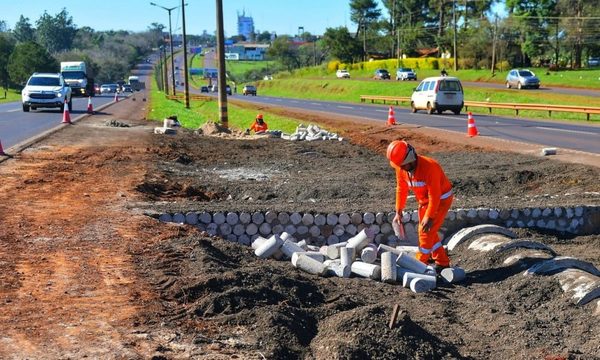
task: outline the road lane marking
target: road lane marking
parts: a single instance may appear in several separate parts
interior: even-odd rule
[[[322,104],[320,103],[316,103],[312,102],[310,103],[311,105],[322,106]]]
[[[543,127],[536,127],[536,128],[545,130],[556,131],[572,133],[577,133],[589,135],[590,134],[595,134],[593,133],[583,131],[571,130],[562,129]]]
[[[347,106],[343,106],[339,105],[336,107],[346,109],[354,109],[353,107]]]
[[[379,112],[387,113],[389,111],[387,110],[380,110],[378,109],[374,111]]]
[[[21,110],[22,109],[16,108],[18,109],[14,109],[6,110],[6,112],[17,112]]]

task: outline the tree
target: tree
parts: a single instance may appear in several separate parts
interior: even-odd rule
[[[14,44],[10,37],[5,34],[0,33],[0,80],[2,86],[7,87],[9,77],[8,76],[7,66],[10,55],[13,51],[14,47]]]
[[[358,58],[360,54],[360,44],[350,33],[346,27],[339,27],[337,28],[327,28],[323,36],[323,47],[331,56],[340,60],[341,62],[348,63],[352,62],[354,58]]]
[[[580,67],[582,64],[584,50],[587,50],[588,54],[600,54],[600,33],[598,30],[600,27],[600,20],[597,19],[600,17],[600,0],[574,0],[568,1],[562,0],[558,0],[557,9],[562,18],[560,22],[560,26],[564,31],[565,41],[564,45],[573,53],[572,57],[571,65],[576,68]]]
[[[299,67],[298,52],[297,48],[291,43],[289,36],[283,35],[274,40],[272,44],[269,48],[267,52],[269,56],[278,60],[290,71],[295,68]]]
[[[28,18],[21,15],[12,32],[15,39],[19,42],[27,42],[34,41],[35,37],[35,30],[30,23]]]
[[[27,42],[16,45],[14,50],[10,56],[8,62],[8,72],[11,80],[15,83],[20,84],[24,84],[32,73],[37,72],[58,72],[59,66],[57,62],[44,47],[34,42]]]
[[[76,33],[76,28],[73,23],[72,16],[71,18],[65,8],[53,17],[46,12],[36,21],[37,29],[37,39],[40,44],[46,47],[47,50],[52,53],[71,49]]]
[[[271,33],[267,31],[264,31],[259,34],[258,33],[256,38],[258,43],[269,43],[271,40]]]
[[[377,21],[381,13],[375,0],[351,0],[350,5],[351,15],[351,19],[357,26],[356,38],[357,40],[362,33],[363,45],[363,52],[366,56],[367,51],[366,48],[366,34],[367,30],[371,24]]]
[[[0,20],[0,33],[8,32],[9,31],[6,21],[2,20]]]

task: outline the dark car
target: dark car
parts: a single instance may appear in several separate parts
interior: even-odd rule
[[[249,95],[256,96],[257,94],[257,90],[255,86],[253,85],[245,85],[243,89],[243,94],[244,96]]]
[[[207,86],[201,86],[200,91],[202,93],[209,93],[209,87]]]
[[[226,91],[227,95],[232,95],[232,90],[230,86],[230,85],[227,84],[226,87]]]
[[[373,79],[383,80],[387,79],[387,80],[391,79],[391,77],[389,73],[386,69],[377,69],[375,72]]]

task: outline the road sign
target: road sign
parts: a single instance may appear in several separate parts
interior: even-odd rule
[[[189,73],[191,75],[203,75],[204,71],[202,68],[190,68]]]
[[[218,77],[218,70],[215,68],[204,68],[204,77],[206,78],[217,79]]]

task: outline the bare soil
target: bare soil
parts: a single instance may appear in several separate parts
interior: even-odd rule
[[[455,208],[487,207],[510,208],[600,204],[597,157],[571,153],[551,159],[538,156],[536,147],[461,136],[401,125],[391,128],[358,119],[342,119],[323,114],[271,108],[344,135],[346,141],[296,142],[215,131],[204,130],[202,135],[184,129],[171,136],[152,134],[152,128],[160,124],[145,120],[147,102],[123,101],[56,133],[0,165],[0,359],[102,358],[132,359],[599,359],[600,327],[592,306],[575,307],[553,277],[524,277],[520,269],[503,266],[498,259],[460,248],[450,255],[454,264],[465,267],[470,274],[465,284],[442,287],[426,294],[415,294],[401,287],[362,279],[320,278],[295,270],[288,261],[257,260],[249,248],[205,235],[194,227],[160,223],[148,214],[187,210],[352,212],[393,210],[394,176],[383,155],[390,140],[406,138],[422,153],[438,158],[453,182],[456,195]],[[556,252],[599,264],[600,237],[517,230],[521,237],[548,243]],[[392,329],[388,325],[393,306],[398,304],[402,312]]]

